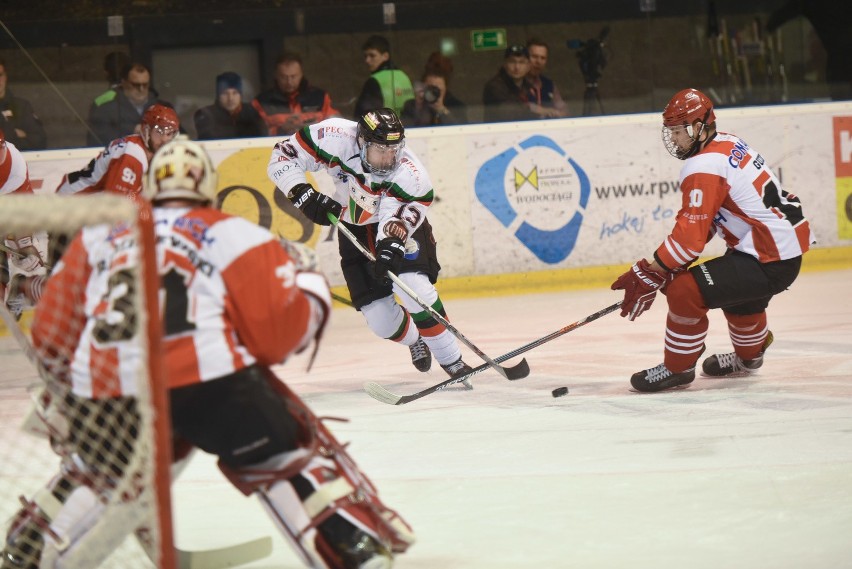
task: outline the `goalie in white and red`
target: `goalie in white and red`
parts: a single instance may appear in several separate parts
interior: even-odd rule
[[[325,278],[312,266],[299,266],[279,240],[264,228],[214,209],[216,178],[212,164],[201,146],[181,137],[159,149],[146,178],[146,194],[153,204],[164,333],[163,357],[170,389],[172,432],[178,449],[195,447],[219,457],[219,466],[233,484],[246,495],[255,495],[309,567],[381,569],[391,567],[394,555],[405,551],[414,539],[410,527],[378,498],[378,493],[334,436],[300,399],[268,367],[318,343],[330,311],[330,293]],[[120,227],[85,228],[71,244],[49,280],[33,321],[32,338],[48,370],[71,384],[70,400],[98,425],[109,425],[98,434],[110,443],[98,446],[96,455],[81,436],[83,416],[71,417],[69,432],[54,434],[54,447],[70,456],[59,476],[23,508],[6,541],[4,560],[36,559],[36,567],[57,567],[77,549],[85,547],[88,531],[102,513],[101,497],[111,492],[110,478],[121,473],[135,444],[132,377],[141,354],[129,304],[121,300],[133,290],[136,248],[131,234]],[[144,536],[144,527],[128,525],[108,536],[119,544],[130,530]],[[100,549],[110,553],[100,537]],[[133,495],[124,504],[132,507]]]

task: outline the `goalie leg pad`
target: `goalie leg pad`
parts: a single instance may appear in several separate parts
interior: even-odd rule
[[[134,501],[112,504],[108,513],[106,505],[107,498],[97,494],[94,489],[80,482],[83,478],[78,472],[68,470],[56,477],[44,488],[36,493],[31,500],[20,498],[23,505],[10,527],[5,543],[3,559],[14,567],[63,569],[67,568],[96,567],[111,553],[138,524],[141,517],[141,511]],[[89,543],[97,543],[94,548]]]
[[[395,512],[382,503],[375,488],[332,434],[295,394],[274,376],[270,376],[270,382],[285,401],[300,427],[300,448],[274,457],[262,463],[238,469],[231,469],[220,462],[220,467],[232,483],[245,494],[257,493],[268,512],[307,563],[316,565],[317,557],[330,569],[357,567],[372,557],[380,568],[385,561],[388,567],[394,553],[403,553],[415,540],[410,526]]]

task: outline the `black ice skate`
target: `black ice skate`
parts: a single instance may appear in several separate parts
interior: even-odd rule
[[[440,365],[448,374],[452,378],[472,372],[472,368],[463,361],[461,357],[459,359],[452,363],[445,365]],[[470,381],[467,379],[461,382],[467,389],[474,389]]]
[[[362,531],[356,531],[353,542],[347,545],[339,544],[337,548],[346,569],[390,569],[393,564],[393,558],[390,552],[381,544],[372,537]]]
[[[702,375],[712,377],[739,377],[749,375],[761,367],[763,363],[763,356],[766,350],[774,339],[773,335],[770,330],[768,334],[761,351],[755,358],[747,360],[741,359],[735,352],[722,354],[715,354],[705,359],[702,365]]]
[[[423,340],[422,337],[418,337],[417,341],[413,344],[409,346],[412,363],[419,372],[426,372],[430,369],[432,360],[431,353],[428,347]]]
[[[681,372],[676,373],[672,372],[663,364],[659,364],[658,366],[635,373],[631,378],[631,385],[635,391],[644,392],[657,392],[670,389],[679,389],[687,387],[695,378],[695,366]]]

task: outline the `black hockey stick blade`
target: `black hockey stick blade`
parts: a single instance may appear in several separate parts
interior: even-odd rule
[[[420,391],[409,395],[397,395],[391,392],[376,382],[366,382],[364,388],[368,395],[381,402],[391,405],[400,405],[408,403],[466,380],[475,375],[490,368],[490,364],[485,363],[465,374],[451,378]],[[565,327],[496,358],[495,362],[502,362],[522,354],[616,310],[621,306],[622,302],[620,301]],[[527,363],[525,359],[516,367]]]
[[[526,359],[522,359],[518,364],[509,367],[501,366],[506,373],[506,379],[513,381],[527,377],[530,372],[530,368]],[[489,363],[485,363],[486,369],[489,367],[494,367]],[[495,362],[505,361],[498,358]]]

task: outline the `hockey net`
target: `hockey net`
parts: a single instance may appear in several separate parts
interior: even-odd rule
[[[122,265],[118,272],[106,263],[95,269],[107,273],[111,293],[97,302],[107,333],[98,336],[87,365],[92,379],[92,394],[87,396],[70,389],[69,380],[53,368],[45,369],[32,347],[29,326],[37,309],[46,310],[46,302],[24,310],[16,321],[14,311],[1,310],[0,337],[0,512],[4,542],[0,568],[37,568],[42,562],[47,538],[64,557],[62,567],[169,568],[175,567],[170,509],[169,472],[171,451],[165,388],[156,358],[159,339],[159,311],[147,308],[156,305],[158,285],[150,210],[139,210],[126,198],[101,194],[96,196],[0,196],[0,228],[4,238],[6,300],[20,300],[26,277],[42,274],[50,281],[53,245],[89,226],[123,224],[142,253],[129,262],[124,257],[113,265]],[[116,372],[116,362],[121,359],[115,342],[134,345],[141,357],[133,359],[132,369]],[[94,396],[99,381],[115,381],[119,376],[121,397]],[[33,264],[32,251],[15,250],[15,237],[34,234],[33,244],[42,260]],[[86,504],[91,513],[82,521],[70,516],[68,504]],[[50,298],[71,304],[81,291],[71,286]],[[50,322],[59,343],[67,333],[67,322]],[[78,542],[68,538],[90,523],[91,527]],[[85,278],[81,273],[74,286],[86,287]]]

